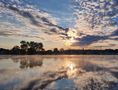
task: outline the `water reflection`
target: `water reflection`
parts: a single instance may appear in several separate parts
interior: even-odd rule
[[[86,72],[94,72],[102,70],[104,70],[104,68],[102,67],[97,66],[99,65],[94,64],[91,62],[90,61],[79,58],[77,59],[78,58],[74,59],[76,58],[72,59],[74,58],[68,59],[69,58],[64,58],[63,65],[64,63],[63,68],[64,69],[67,71],[67,74],[69,78],[73,78],[78,76]]]
[[[38,57],[34,56],[32,56],[28,57],[30,56],[25,56],[21,57],[17,56],[18,57],[12,57],[13,62],[21,64],[19,66],[19,68],[24,69],[38,67],[40,67],[45,68],[41,66],[43,66],[43,62],[46,61],[46,63],[48,59],[50,59],[50,63],[52,64],[48,64],[47,69],[47,71],[50,67],[52,70],[53,66],[54,68],[53,63],[58,67],[55,68],[59,68],[56,70],[66,71],[66,73],[70,79],[71,78],[76,77],[76,76],[85,72],[86,71],[90,71],[88,70],[93,71],[95,71],[99,68],[95,65],[93,65],[88,61],[87,61],[77,58],[70,58],[70,59],[66,57],[48,57],[36,56]],[[45,63],[44,64],[45,66]]]
[[[67,65],[67,73],[68,77],[75,77],[77,73],[77,71],[79,71],[75,64],[71,62],[70,61]]]
[[[70,56],[51,56],[53,57],[49,56],[11,56],[9,57],[7,57],[7,59],[10,58],[12,60],[13,60],[14,63],[18,63],[19,64],[19,68],[24,69],[32,68],[36,67],[40,67],[45,70],[47,69],[48,72],[49,68],[51,71],[51,69],[60,70],[65,70],[67,73],[68,77],[76,77],[76,76],[85,72],[89,72],[91,71],[93,72],[103,70],[106,68],[102,67],[101,67],[94,63],[93,64],[93,60],[92,62],[90,61],[94,58],[91,59],[90,57],[91,60],[88,60],[89,57],[88,56],[86,57],[80,56],[82,57],[78,56],[80,57]],[[44,63],[44,68],[43,66]]]
[[[42,61],[38,61],[26,60],[20,60],[20,68],[24,68],[22,69],[27,68],[29,68],[27,67],[32,68],[38,66],[42,66],[43,62]]]
[[[62,89],[69,90],[79,90],[80,87],[80,90],[91,90],[92,86],[96,87],[101,90],[105,90],[100,88],[104,87],[102,88],[107,87],[105,86],[112,88],[109,86],[114,85],[113,83],[117,84],[118,80],[117,78],[118,74],[118,56],[11,56],[3,57],[5,56],[1,57],[0,58],[0,72],[3,72],[1,73],[0,74],[0,89],[3,90],[7,87],[10,87],[11,83],[15,83],[13,84],[14,86],[13,87],[17,87],[17,90],[21,89],[22,87],[26,90],[33,90],[37,88],[37,89],[52,90],[64,90]],[[11,65],[6,65],[6,67],[1,64],[4,64],[5,66],[6,62],[10,62]],[[16,80],[19,81],[18,86],[16,86]],[[14,66],[13,68],[9,68],[12,66]],[[92,90],[96,90],[98,89],[94,89]],[[105,84],[104,85],[104,86],[101,85]],[[66,89],[64,88],[65,86],[66,88]],[[4,86],[3,84],[4,81]],[[107,90],[109,89],[104,89]]]
[[[16,63],[20,63],[20,66],[18,66],[22,69],[31,68],[39,66],[40,68],[43,64],[43,58],[39,57],[38,58],[33,56],[34,57],[30,57],[26,56],[24,57],[20,57],[22,58],[17,57],[13,57],[12,60]]]

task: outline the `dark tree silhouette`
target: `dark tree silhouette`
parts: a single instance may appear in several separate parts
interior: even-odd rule
[[[31,55],[30,54],[32,55],[34,54],[45,55],[54,55],[52,54],[56,55],[60,54],[73,55],[71,54],[76,55],[118,55],[118,49],[111,49],[99,50],[95,50],[87,49],[89,50],[79,49],[72,49],[64,50],[62,47],[59,51],[58,48],[54,48],[53,50],[45,50],[43,45],[44,44],[40,42],[40,43],[32,41],[28,42],[23,40],[23,41],[20,42],[20,46],[14,46],[11,50],[2,48],[0,48],[0,55],[5,55],[9,54],[20,55],[18,54],[23,55],[27,54]]]
[[[14,46],[11,50],[11,54],[18,54],[19,56],[20,52],[20,47],[18,46]]]
[[[54,48],[53,52],[54,54],[58,54],[59,52],[58,48]]]
[[[20,44],[21,50],[21,54],[27,54],[28,48],[28,42],[24,41],[22,41],[20,42],[21,46]]]
[[[53,52],[52,50],[49,50],[45,51],[45,55],[46,54],[50,55],[54,53]]]
[[[62,47],[60,50],[60,54],[64,54],[64,49]]]
[[[28,50],[28,54],[36,54],[36,52],[44,51],[43,46],[43,44],[42,43],[38,43],[33,41],[29,42],[28,43],[29,49]]]

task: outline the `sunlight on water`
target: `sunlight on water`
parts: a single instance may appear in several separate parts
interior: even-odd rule
[[[96,88],[92,90],[116,90],[118,89],[118,56],[89,56],[91,55],[81,56],[75,55],[70,56],[66,55],[61,55],[63,56],[0,56],[0,90],[12,90],[10,89],[18,90],[22,90],[20,89],[27,90],[34,90],[38,88],[38,89],[51,90],[91,90],[91,88],[97,87]],[[32,83],[36,83],[34,84],[32,86]]]
[[[70,77],[74,76],[77,70],[76,71],[76,67],[74,63],[69,62],[67,65],[67,69],[68,67],[67,72],[68,77]]]
[[[66,73],[68,76],[68,78],[72,78],[76,76],[77,70],[78,70],[76,64],[68,60],[69,61],[66,60],[65,64],[65,68],[67,72]]]
[[[67,65],[70,70],[74,70],[75,66],[76,65],[72,63],[68,63],[68,65]]]

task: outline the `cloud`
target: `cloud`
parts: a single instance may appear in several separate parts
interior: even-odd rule
[[[3,19],[1,21],[0,19],[0,23],[3,23],[0,25],[2,28],[0,30],[1,31],[0,34],[2,36],[10,36],[14,35],[12,36],[28,37],[32,38],[49,39],[47,38],[48,36],[53,34],[54,35],[60,36],[60,34],[65,32],[65,29],[63,27],[59,26],[58,27],[58,22],[57,22],[55,17],[52,16],[48,13],[40,9],[36,9],[33,5],[26,4],[25,5],[23,1],[19,0],[9,0],[8,2],[5,0],[1,0],[0,3],[0,17],[1,15]],[[17,35],[17,28],[19,32]],[[4,23],[4,27],[2,27],[3,25]],[[6,17],[3,16],[6,15]],[[7,20],[4,19],[7,18]],[[9,26],[9,28],[6,27]],[[10,22],[13,21],[12,23]],[[8,24],[10,25],[7,25]]]
[[[86,46],[91,44],[94,43],[98,42],[100,40],[104,40],[108,38],[107,36],[95,36],[93,35],[89,36],[91,35],[87,35],[82,38],[76,38],[77,42],[73,43],[73,47],[75,45],[76,46],[77,45],[82,46]]]
[[[100,41],[108,40],[118,40],[118,30],[116,30],[109,35],[104,36],[98,35],[93,35],[95,34],[91,35],[87,35],[81,34],[84,36],[82,37],[79,36],[79,38],[75,38],[76,42],[71,45],[74,46],[86,46],[96,43]],[[111,43],[110,45],[112,45]],[[117,42],[118,41],[116,41],[116,42]]]
[[[75,38],[75,42],[71,45],[78,46],[89,46],[98,42],[102,40],[102,41],[107,40],[111,40],[111,37],[116,36],[118,35],[118,25],[117,21],[118,15],[118,1],[116,0],[109,0],[111,1],[107,0],[72,0],[72,4],[74,11],[74,13],[73,13],[76,17],[77,18],[75,27],[74,28],[77,32],[77,38]],[[116,38],[112,38],[112,40],[118,39]]]
[[[112,49],[110,48],[114,49],[118,49],[116,48],[118,47],[117,40],[112,39],[114,40],[111,39],[107,39],[105,40],[101,40],[97,42],[90,45],[90,47],[95,48],[102,49],[100,48]]]
[[[118,1],[116,0],[110,0],[112,1],[106,0],[72,0],[71,6],[72,6],[73,11],[73,15],[74,19],[70,18],[66,18],[64,17],[62,22],[68,22],[74,20],[75,20],[75,24],[73,27],[65,28],[59,26],[59,16],[58,18],[53,16],[49,13],[45,11],[35,7],[35,5],[26,3],[24,0],[1,0],[0,3],[0,36],[12,36],[10,37],[14,36],[31,38],[35,38],[43,40],[50,40],[50,42],[53,38],[55,42],[56,41],[66,40],[71,42],[72,40],[72,46],[90,46],[98,42],[108,40],[117,40],[118,32]],[[76,16],[76,20],[75,18]]]
[[[118,36],[118,29],[114,31],[111,35],[112,36]]]
[[[9,24],[3,25],[5,24],[0,23],[1,28],[0,32],[0,36],[3,36],[7,37],[12,36],[16,37],[16,36],[29,38],[33,38],[42,39],[43,40],[45,38],[35,35],[29,35],[23,31],[19,30],[21,29],[16,28],[13,26]],[[2,31],[2,29],[3,29],[3,30]]]

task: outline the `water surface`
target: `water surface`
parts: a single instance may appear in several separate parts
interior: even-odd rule
[[[69,55],[49,56],[38,56],[40,55],[29,56],[25,55],[27,56],[0,56],[0,90],[118,90],[118,56],[116,55]]]

